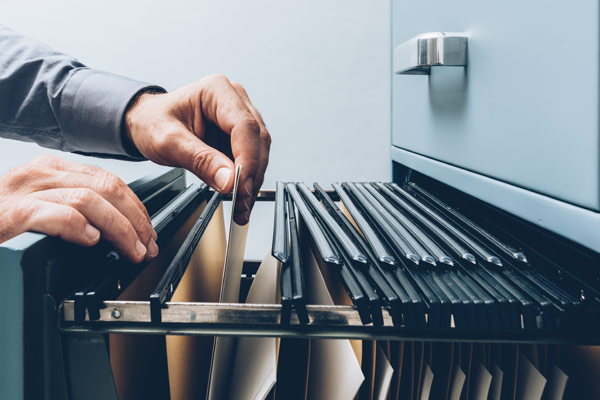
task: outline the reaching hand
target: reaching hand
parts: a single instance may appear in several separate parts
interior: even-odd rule
[[[263,181],[268,162],[271,138],[260,115],[253,106],[242,86],[231,82],[223,75],[211,75],[193,84],[181,88],[170,93],[141,95],[129,109],[125,117],[128,136],[143,156],[159,164],[183,167],[191,171],[216,190],[227,194],[233,189],[234,166],[232,158],[237,165],[242,165],[238,195],[240,199],[236,205],[235,221],[242,225],[248,223],[250,212]]]
[[[150,218],[143,204],[124,182],[114,175],[98,168],[66,161],[53,156],[42,156],[24,165],[11,170],[0,178],[0,243],[27,231],[37,231],[85,246],[95,245],[101,236],[114,244],[117,249],[131,261],[136,262],[155,257],[159,252],[155,241],[157,236],[151,225]]]

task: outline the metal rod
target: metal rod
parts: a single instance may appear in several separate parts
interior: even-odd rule
[[[117,301],[105,302],[106,307],[101,311],[101,318],[97,321],[78,322],[73,319],[74,303],[71,299],[63,303],[63,322],[60,330],[66,334],[120,333],[168,335],[201,335],[308,338],[441,341],[522,343],[593,344],[600,344],[600,336],[585,333],[565,335],[557,331],[468,331],[452,329],[439,330],[431,329],[413,329],[393,327],[390,313],[385,309],[383,327],[363,326],[355,308],[350,306],[324,306],[308,305],[309,324],[302,326],[293,310],[290,325],[280,325],[278,321],[282,305],[235,304],[221,303],[166,303],[167,308],[163,309],[163,322],[159,324],[151,324],[149,302],[133,302]]]

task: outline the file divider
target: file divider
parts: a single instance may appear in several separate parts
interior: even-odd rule
[[[277,181],[276,186],[273,235],[272,246],[272,255],[283,264],[287,263],[289,256],[289,243],[288,232],[286,198],[285,187],[285,183]]]
[[[214,192],[199,217],[193,226],[161,278],[156,287],[150,296],[151,318],[153,322],[161,322],[161,310],[166,302],[171,299],[181,280],[190,262],[192,255],[196,248],[221,201],[222,196],[219,192]]]
[[[302,266],[302,261],[300,255],[298,228],[296,220],[296,214],[293,202],[288,202],[289,238],[290,236],[290,258],[292,293],[293,304],[299,320],[301,324],[307,324],[309,321],[306,306],[306,302],[304,293],[305,287]]]

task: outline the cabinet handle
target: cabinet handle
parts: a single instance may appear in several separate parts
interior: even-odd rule
[[[421,75],[428,75],[432,66],[467,66],[467,47],[468,40],[465,33],[443,32],[431,32],[416,36],[405,42],[395,47],[393,62],[394,73],[398,74]]]

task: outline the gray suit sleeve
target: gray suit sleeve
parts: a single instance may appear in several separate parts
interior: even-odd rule
[[[161,88],[113,74],[88,68],[74,58],[51,49],[34,40],[24,37],[0,24],[0,136],[7,138],[33,142],[45,147],[66,151],[120,158],[143,159],[140,153],[124,139],[124,114],[129,104],[136,95],[146,90],[165,91]]]

